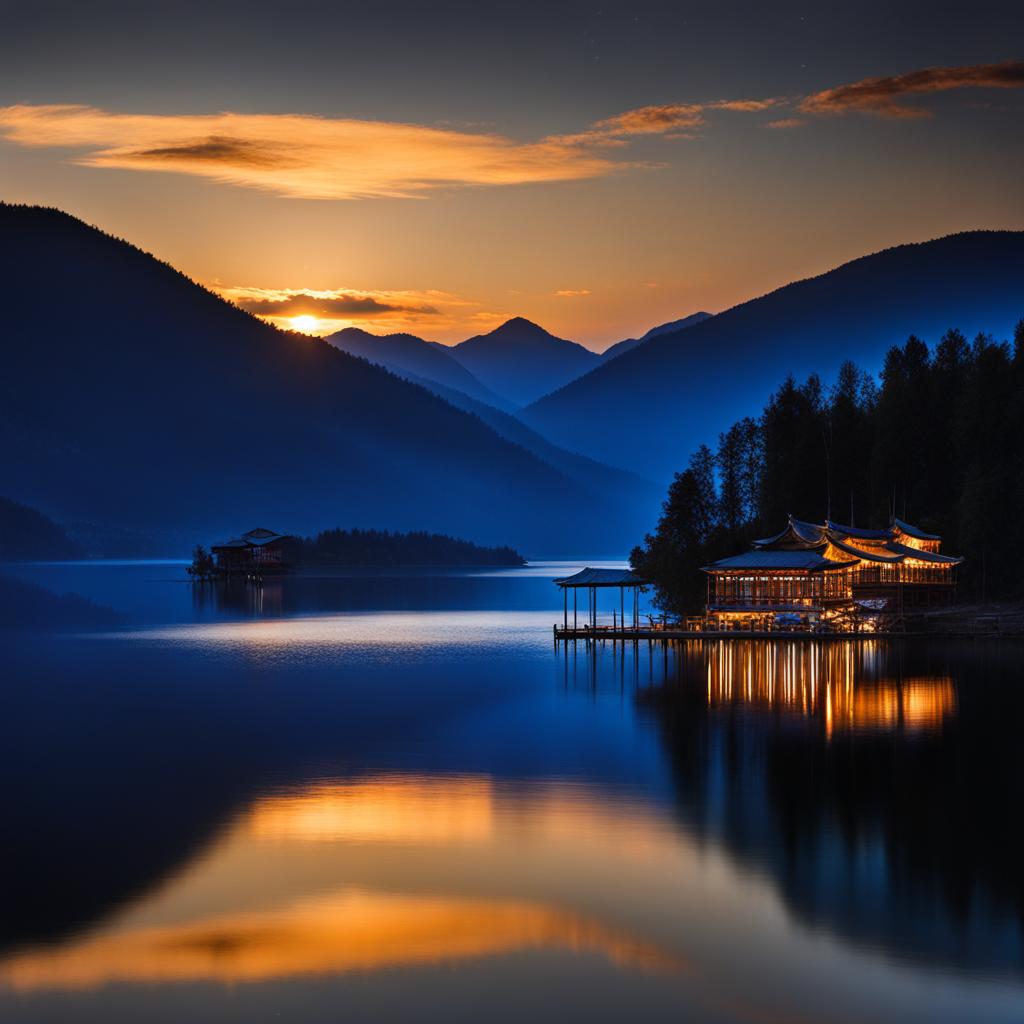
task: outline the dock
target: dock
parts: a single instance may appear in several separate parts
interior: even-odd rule
[[[926,632],[890,631],[848,631],[774,630],[738,630],[696,629],[670,626],[613,628],[609,627],[562,627],[556,623],[553,628],[554,643],[583,641],[638,642],[642,641],[659,642],[696,640],[737,640],[760,639],[801,641],[862,640],[932,635]]]

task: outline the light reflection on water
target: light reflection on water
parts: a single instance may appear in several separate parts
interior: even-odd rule
[[[685,965],[678,954],[573,905],[572,895],[529,879],[540,868],[556,879],[575,861],[574,869],[645,868],[673,854],[673,831],[655,816],[624,804],[608,804],[578,788],[547,786],[523,793],[505,789],[491,779],[388,776],[336,783],[322,782],[302,791],[259,798],[209,854],[156,897],[98,932],[59,951],[31,952],[9,959],[0,969],[0,977],[21,993],[54,988],[92,989],[118,980],[151,983],[190,979],[240,982],[314,973],[366,972],[404,965],[455,961],[525,949],[593,950],[622,966],[678,972]],[[580,843],[610,832],[612,840],[599,856],[579,861]],[[497,892],[484,880],[491,874],[501,877]]]
[[[337,648],[352,647],[370,649],[383,656],[406,649],[435,648],[447,649],[480,647],[501,641],[504,646],[525,646],[536,652],[538,640],[552,640],[550,614],[543,612],[365,612],[285,618],[264,617],[251,620],[192,624],[178,624],[111,634],[91,634],[99,639],[157,641],[184,646],[237,648],[246,651],[281,649],[286,654],[301,653],[328,656],[337,654]]]
[[[14,796],[5,816],[11,887],[0,923],[0,1019],[21,1022],[357,1020],[690,1019],[701,1021],[1019,1021],[1024,977],[1019,840],[1008,812],[1024,795],[1018,740],[1024,717],[1018,679],[1023,652],[1010,646],[734,641],[553,647],[551,625],[561,610],[546,578],[511,574],[445,581],[301,584],[277,607],[238,617],[232,607],[178,605],[179,615],[111,633],[12,647],[0,733],[0,766]],[[120,577],[113,593],[145,585]]]
[[[887,678],[882,642],[874,640],[810,643],[769,644],[739,641],[712,642],[701,654],[707,665],[708,706],[745,706],[752,709],[773,710],[792,717],[818,720],[829,737],[835,731],[931,731],[955,714],[956,698],[952,677],[946,675]]]

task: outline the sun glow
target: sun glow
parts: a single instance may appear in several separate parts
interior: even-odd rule
[[[317,318],[311,315],[298,315],[290,318],[290,323],[293,330],[309,334],[313,333],[319,324]]]

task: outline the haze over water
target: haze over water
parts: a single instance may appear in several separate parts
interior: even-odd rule
[[[8,787],[4,847],[9,862],[0,935],[0,1019],[21,1022],[241,1021],[615,1019],[723,1021],[1013,1021],[1024,1013],[1021,850],[1014,823],[1024,784],[1018,743],[1024,712],[1018,677],[1020,646],[977,643],[694,643],[667,649],[642,645],[553,648],[551,626],[563,609],[551,578],[577,566],[550,563],[511,571],[293,577],[257,590],[190,587],[178,563],[24,566],[19,573],[55,591],[73,590],[130,614],[116,631],[81,635],[4,637],[0,761]]]

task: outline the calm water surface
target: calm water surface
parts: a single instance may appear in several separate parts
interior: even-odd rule
[[[547,564],[507,572],[296,577],[256,590],[190,586],[179,563],[22,566],[16,573],[57,591],[76,591],[125,613],[124,626],[104,634],[3,637],[0,744],[3,779],[4,910],[0,916],[0,1020],[13,1022],[398,1021],[412,1020],[1019,1021],[1024,1018],[1024,888],[1018,820],[1023,800],[1024,648],[1011,644],[693,643],[665,651],[642,646],[554,649],[550,628],[562,605],[550,578],[579,567]]]

